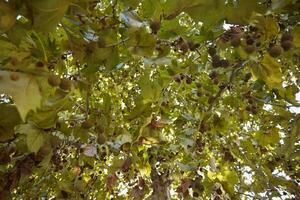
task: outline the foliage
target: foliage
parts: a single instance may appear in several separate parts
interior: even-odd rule
[[[300,105],[296,98],[300,85],[300,2],[295,0],[121,0],[43,0],[0,0],[0,7],[0,174],[0,199],[38,199],[42,197],[65,199],[139,199],[157,200],[170,199],[254,199],[280,197],[300,199],[300,114],[292,111]]]

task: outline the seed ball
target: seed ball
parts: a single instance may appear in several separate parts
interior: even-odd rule
[[[42,61],[38,61],[36,64],[36,67],[40,68],[44,67],[44,63]]]
[[[247,54],[252,54],[256,49],[256,47],[255,46],[251,44],[252,45],[247,45],[244,49]]]
[[[212,71],[209,76],[212,80],[213,79],[216,78],[218,74],[217,73],[216,71]]]
[[[191,41],[189,41],[188,43],[189,49],[192,51],[194,51],[201,46],[200,45],[199,43],[195,43]]]
[[[244,78],[244,81],[247,82],[249,81],[252,76],[252,74],[251,73],[247,73]]]
[[[222,90],[226,88],[226,85],[223,83],[222,82],[219,86],[219,90],[220,89]]]
[[[214,84],[217,85],[219,84],[219,80],[216,78],[214,78],[213,81]]]
[[[192,79],[191,77],[187,77],[186,79],[186,83],[189,84],[191,84],[193,80]]]
[[[281,46],[284,50],[285,51],[286,51],[290,50],[293,46],[293,42],[289,40],[286,40],[281,42]]]
[[[247,106],[246,109],[249,113],[251,111],[251,107],[249,106]]]
[[[59,86],[61,89],[66,90],[70,90],[72,85],[72,84],[71,80],[64,78],[63,78],[60,83]]]
[[[250,38],[246,40],[247,45],[251,45],[254,44],[255,40],[252,38]]]
[[[238,47],[240,45],[241,41],[240,37],[236,36],[232,37],[231,41],[231,45],[234,47]]]
[[[18,81],[20,78],[18,74],[16,73],[11,73],[10,75],[10,79],[13,81]]]
[[[66,60],[67,59],[67,55],[66,54],[62,54],[61,57],[62,60]]]
[[[209,97],[208,102],[210,104],[212,104],[215,100],[215,98],[213,97]]]
[[[208,49],[208,53],[210,56],[214,56],[216,53],[216,48],[214,47],[209,47]]]
[[[173,78],[175,82],[180,83],[181,82],[181,78],[179,74],[178,74],[173,77]]]
[[[252,114],[258,114],[258,108],[254,106],[252,106],[251,110]]]
[[[271,56],[275,58],[276,57],[280,56],[282,52],[282,48],[279,46],[274,46],[270,48],[269,53]]]
[[[189,46],[187,42],[182,42],[179,46],[179,48],[182,52],[184,54],[188,52],[189,48]]]
[[[182,73],[180,73],[180,79],[183,80],[186,76]]]
[[[227,68],[230,64],[228,60],[224,59],[223,58],[220,62],[220,64],[222,67]]]
[[[260,47],[261,46],[261,42],[257,42],[255,45],[256,47]]]
[[[150,23],[150,27],[153,34],[156,34],[159,29],[160,29],[160,25],[161,25],[159,21],[153,21]]]
[[[294,39],[292,34],[288,33],[284,33],[281,38],[282,43],[284,41],[293,41],[293,39]]]
[[[81,124],[82,128],[87,129],[91,129],[89,128],[93,127],[94,123],[93,120],[89,119],[86,120]]]
[[[61,82],[60,78],[59,77],[59,76],[52,74],[50,76],[49,74],[48,81],[49,85],[53,86],[54,87],[59,86]]]
[[[255,101],[251,98],[249,99],[247,99],[247,100],[249,104],[253,104],[254,102]]]
[[[212,67],[215,68],[221,67],[222,64],[221,61],[220,57],[217,55],[213,55],[212,58]]]

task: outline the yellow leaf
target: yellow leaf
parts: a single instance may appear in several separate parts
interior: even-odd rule
[[[251,67],[251,71],[254,78],[255,79],[260,79],[266,82],[267,85],[271,88],[280,88],[281,86],[282,80],[281,65],[273,58],[270,55],[266,54],[260,64],[256,64]]]
[[[34,76],[25,74],[23,73],[16,72],[0,71],[0,93],[3,93],[11,96],[12,97],[17,108],[23,121],[25,121],[27,113],[31,110],[36,110],[39,106],[40,108],[42,98],[36,78]]]
[[[253,24],[263,32],[264,32],[263,36],[264,38],[262,39],[267,40],[271,39],[274,37],[279,33],[280,28],[277,22],[274,18],[269,16],[265,17],[266,16],[256,13],[255,14],[251,19],[253,23]]]
[[[145,178],[150,177],[151,170],[151,166],[148,162],[144,164],[140,166],[139,165],[139,170],[141,174],[141,176]]]

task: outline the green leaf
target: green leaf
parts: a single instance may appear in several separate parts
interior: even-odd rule
[[[187,14],[188,13],[191,18],[196,21],[200,21],[204,23],[204,26],[209,27],[214,27],[219,24],[222,24],[225,17],[225,8],[224,1],[220,0],[212,0],[208,1],[204,0],[193,0],[191,3],[193,4],[188,4],[184,10]],[[206,17],[209,16],[211,17]]]
[[[134,54],[140,56],[152,56],[153,52],[155,48],[156,42],[153,36],[144,29],[139,29],[133,28],[129,30],[129,34],[130,40],[126,43],[128,46],[130,51]]]
[[[1,39],[0,41],[0,45],[2,49],[0,52],[0,60],[4,59],[8,57],[10,57],[12,52],[17,51],[17,47],[12,43],[8,41],[4,40]]]
[[[226,12],[226,16],[228,23],[237,24],[244,24],[249,23],[250,19],[251,15],[252,17],[253,12],[263,12],[264,10],[264,6],[256,1],[241,0],[237,2],[230,5],[230,3],[228,6]]]
[[[26,135],[26,140],[27,146],[30,152],[32,152],[37,153],[39,150],[44,144],[44,134],[45,134],[43,130],[37,127],[30,123],[26,124],[22,124],[18,126],[16,131],[22,134]]]
[[[280,136],[279,138],[279,133],[277,128],[273,128],[265,132],[259,131],[254,134],[255,137],[258,141],[261,146],[265,146],[277,144],[279,142]]]
[[[265,54],[263,59],[261,62],[261,64],[256,64],[252,65],[251,69],[252,75],[253,75],[255,79],[260,79],[266,82],[267,85],[271,88],[279,88],[281,87],[282,79],[281,64],[279,63],[273,58],[270,55],[266,54]]]
[[[273,17],[267,16],[267,17],[261,14],[255,13],[253,17],[251,19],[251,24],[255,25],[258,29],[264,33],[262,39],[265,40],[270,40],[277,36],[280,30],[280,28],[277,21]]]
[[[35,0],[30,0],[32,1],[28,1],[29,11],[33,12],[29,14],[33,15],[32,23],[33,21],[33,28],[39,31],[45,32],[53,30],[57,25],[59,22],[63,17],[69,6],[71,2],[70,0],[49,0],[45,1]]]
[[[136,105],[130,112],[126,117],[127,120],[132,120],[139,116],[149,109],[151,105],[151,103],[145,103],[141,101],[138,101],[136,104]]]
[[[159,19],[162,11],[162,7],[160,1],[161,0],[143,0],[142,4],[143,14],[145,18]]]
[[[24,73],[14,72],[0,71],[0,92],[12,96],[13,100],[17,107],[21,117],[23,121],[25,121],[27,113],[31,110],[36,110],[39,106],[40,108],[42,98],[36,78],[34,76],[25,74]],[[11,76],[12,74],[18,77],[18,80],[11,80]]]

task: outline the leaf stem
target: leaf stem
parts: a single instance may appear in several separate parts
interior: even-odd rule
[[[47,57],[45,48],[41,39],[37,33],[35,32],[37,31],[33,31],[33,33],[38,40],[42,48],[44,56],[45,61],[48,62],[48,58]]]

